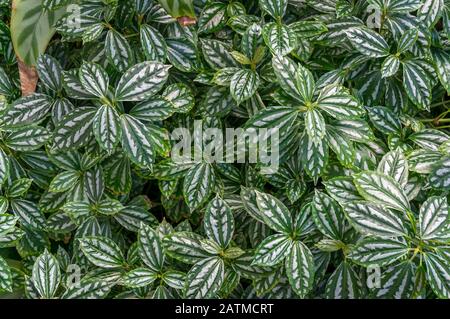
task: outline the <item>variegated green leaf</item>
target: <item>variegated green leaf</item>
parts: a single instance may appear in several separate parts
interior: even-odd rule
[[[87,236],[79,239],[80,247],[87,259],[95,265],[102,268],[115,268],[120,267],[124,265],[124,258],[120,249],[115,242],[108,238],[105,237]]]
[[[32,272],[32,281],[35,288],[38,292],[42,298],[48,299],[52,298],[55,294],[57,290],[61,280],[61,273],[59,264],[56,258],[52,255],[45,249],[45,252],[37,258],[34,264]]]
[[[58,124],[54,132],[53,140],[54,142],[53,147],[60,150],[72,148],[77,148],[87,143],[92,134],[92,124],[96,109],[91,107],[79,107],[65,116]]]
[[[282,262],[285,258],[291,251],[293,244],[292,240],[288,236],[284,234],[277,234],[270,236],[263,240],[256,250],[252,265],[269,266],[273,266],[278,264]]]
[[[186,283],[185,298],[195,299],[213,298],[219,290],[223,282],[225,275],[224,270],[225,266],[221,258],[212,257],[203,260],[194,265],[188,273],[186,279]]]
[[[424,254],[424,262],[426,266],[426,277],[428,282],[433,290],[439,298],[443,298],[447,299],[450,298],[450,272],[448,266],[448,257],[447,259],[438,253],[430,253],[432,252]]]
[[[424,109],[428,109],[430,105],[431,101],[431,87],[430,80],[428,76],[424,70],[420,65],[413,61],[407,61],[402,63],[403,69],[403,86],[408,96],[413,103],[420,108]]]
[[[408,199],[399,183],[395,181],[392,177],[379,173],[366,171],[358,174],[354,178],[354,182],[360,194],[367,200],[379,204],[384,205],[387,207],[404,212],[410,210],[409,200]]]
[[[155,154],[150,137],[149,131],[145,125],[131,116],[127,115],[122,115],[120,119],[121,120],[122,138],[122,146],[129,159],[138,165],[143,166],[150,166],[154,161]]]
[[[222,198],[216,197],[208,205],[204,217],[204,226],[206,234],[209,238],[213,240],[223,248],[226,248],[229,244],[233,236],[234,232],[234,218],[232,212],[230,208]]]
[[[384,38],[373,30],[363,27],[357,28],[351,28],[345,31],[348,39],[349,39],[355,49],[367,56],[377,58],[387,56],[389,53],[389,46]]]
[[[408,235],[408,231],[402,219],[393,212],[388,209],[381,206],[365,202],[358,201],[358,202],[345,203],[344,208],[348,218],[353,226],[360,231],[365,234],[382,237],[398,237]]]
[[[275,197],[269,194],[263,193],[256,191],[256,202],[260,215],[263,219],[266,224],[274,230],[282,233],[289,234],[292,230],[292,218],[291,214],[285,205],[279,200]]]
[[[263,29],[263,37],[266,44],[274,55],[280,56],[284,56],[290,53],[297,45],[297,38],[295,34],[290,27],[283,24],[277,23],[268,23]]]
[[[258,74],[254,71],[245,69],[242,69],[237,72],[231,77],[230,88],[231,94],[235,100],[238,104],[252,97],[258,89],[260,81]]]
[[[213,191],[215,186],[216,177],[212,166],[208,163],[198,163],[190,168],[187,172],[184,179],[183,188],[183,192],[185,200],[187,204],[191,210],[195,210],[206,202]]]
[[[286,272],[291,286],[296,293],[301,297],[305,297],[309,293],[312,288],[314,280],[314,274],[315,270],[313,257],[310,251],[307,246],[300,242],[296,242],[292,245],[292,249],[286,260]]]
[[[343,261],[336,269],[332,274],[329,279],[326,285],[325,290],[325,294],[326,298],[331,299],[357,299],[361,298],[362,294],[362,283],[359,275],[351,264],[347,261]]]
[[[98,142],[101,148],[102,148],[111,153],[120,140],[121,131],[120,126],[120,122],[119,115],[116,110],[112,107],[108,105],[102,105],[97,111],[93,119],[93,131],[94,135]]]
[[[338,240],[341,239],[344,234],[345,230],[345,218],[341,208],[337,202],[333,199],[322,192],[316,191],[313,202],[312,208],[313,218],[316,225],[319,229],[324,235]]]
[[[430,197],[424,202],[420,208],[419,217],[419,223],[420,235],[422,239],[427,240],[438,239],[442,236],[443,238],[445,228],[448,228],[449,218],[447,199],[444,197]]]
[[[140,31],[140,39],[145,55],[148,60],[152,61],[165,62],[167,54],[167,48],[164,37],[162,35],[158,30],[151,26],[146,24],[142,24]]]
[[[409,247],[404,239],[399,239],[377,238],[367,238],[360,241],[350,252],[349,257],[353,261],[366,267],[370,265],[387,266],[406,256],[409,251]]]
[[[158,235],[151,227],[147,225],[142,224],[138,234],[138,246],[139,254],[143,262],[149,267],[151,271],[155,273],[161,271],[164,265],[165,258],[162,245],[161,240]]]
[[[115,98],[119,101],[142,101],[156,94],[163,86],[167,80],[170,67],[158,62],[145,62],[134,65],[124,73],[116,87]]]
[[[305,124],[307,132],[311,141],[316,144],[321,142],[325,135],[326,131],[325,121],[323,117],[319,111],[313,109],[307,111],[305,117]]]

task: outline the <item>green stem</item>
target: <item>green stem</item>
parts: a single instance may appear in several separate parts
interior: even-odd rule
[[[417,233],[416,224],[416,219],[414,215],[411,211],[407,211],[407,215],[409,220],[410,220],[414,233]]]
[[[141,35],[139,34],[141,33],[132,33],[134,34],[124,35],[125,38],[131,38],[137,36]]]
[[[444,105],[444,106],[448,103],[450,103],[450,101],[444,101],[430,105],[430,109],[431,108]]]

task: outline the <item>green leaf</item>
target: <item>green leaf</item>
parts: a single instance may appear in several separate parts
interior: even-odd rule
[[[449,93],[450,95],[450,54],[442,50],[435,49],[431,50],[431,51],[433,59],[435,65],[435,69],[439,77],[440,81],[442,85],[446,90],[448,95]]]
[[[55,31],[54,26],[55,22],[65,13],[65,8],[55,10],[47,10],[42,6],[42,2],[31,0],[14,0],[14,10],[11,11],[11,38],[14,45],[14,49],[20,60],[30,66],[34,66],[40,54],[44,53]]]
[[[34,93],[34,94],[21,98],[15,101],[13,105],[10,106],[2,116],[0,123],[11,127],[20,126],[30,124],[35,124],[37,123],[49,115],[49,112],[52,106],[48,96],[40,93]]]
[[[148,99],[159,91],[163,86],[167,80],[170,67],[158,62],[143,62],[133,66],[124,73],[116,86],[115,97],[117,101],[142,101]]]
[[[100,214],[109,216],[118,214],[124,207],[118,200],[110,199],[109,198],[98,201],[94,207],[95,211],[99,213]]]
[[[119,72],[123,72],[129,68],[132,64],[133,60],[133,54],[130,46],[127,40],[124,36],[112,29],[110,29],[107,34],[105,44],[105,52],[106,56],[110,62]]]
[[[418,38],[418,30],[414,28],[404,32],[402,36],[398,42],[397,51],[399,53],[403,53],[411,49],[412,47],[416,42]]]
[[[204,217],[204,226],[205,232],[208,237],[213,240],[223,248],[227,248],[234,234],[234,218],[232,212],[230,208],[222,198],[216,197],[208,205]]]
[[[382,286],[373,293],[376,298],[391,299],[408,299],[412,298],[413,293],[415,285],[415,281],[416,265],[411,262],[404,262],[397,265],[390,266],[386,269],[382,271],[381,275],[380,286]]]
[[[436,253],[429,252],[424,254],[424,260],[426,267],[426,276],[427,280],[431,287],[438,297],[445,299],[450,298],[450,272],[448,266],[448,257],[447,259],[440,254]]]
[[[27,200],[19,199],[13,199],[10,203],[12,210],[17,217],[19,217],[20,222],[25,225],[34,229],[46,229],[46,220],[44,215],[39,209],[35,203]]]
[[[144,208],[136,206],[129,206],[122,208],[115,216],[114,214],[114,219],[121,225],[125,228],[131,231],[136,232],[139,230],[141,222],[147,225],[156,226],[157,222],[156,218]]]
[[[183,113],[187,113],[193,108],[195,103],[193,94],[191,89],[186,85],[182,83],[176,83],[166,87],[162,94],[163,99],[170,104],[170,108],[176,112]]]
[[[430,105],[431,101],[431,90],[432,88],[428,76],[424,70],[417,62],[411,60],[402,63],[403,67],[403,86],[408,96],[413,103],[418,107],[424,109],[428,109]]]
[[[10,148],[17,151],[32,151],[39,148],[45,144],[51,137],[51,133],[45,128],[37,126],[29,126],[20,128],[9,134],[4,137],[4,143]]]
[[[300,141],[300,157],[306,171],[308,175],[315,179],[316,179],[323,173],[328,161],[329,154],[328,151],[328,145],[323,141],[318,142],[320,143],[315,143],[309,138],[307,134],[303,134]]]
[[[58,150],[63,150],[71,148],[77,148],[86,144],[91,136],[92,132],[92,124],[96,109],[92,107],[79,107],[68,114],[59,122],[54,132],[53,140],[54,142],[53,147]]]
[[[352,266],[347,261],[343,261],[336,269],[332,274],[329,279],[326,285],[325,290],[325,295],[327,299],[357,299],[361,298],[362,294],[362,285],[361,280],[358,274]]]
[[[231,77],[230,90],[231,94],[235,100],[238,104],[252,97],[258,89],[260,81],[259,77],[257,73],[251,70],[246,69],[242,69],[237,72]]]
[[[0,291],[5,291],[12,292],[13,286],[13,280],[11,271],[8,264],[2,256],[0,256]]]
[[[441,16],[443,11],[444,4],[444,0],[425,0],[423,4],[420,8],[417,15],[420,21],[428,28],[432,27],[437,23]]]
[[[419,233],[421,238],[425,240],[431,240],[435,239],[439,240],[443,235],[445,228],[448,228],[449,222],[448,204],[446,197],[435,197],[437,196],[429,198],[424,202],[420,208],[419,217]]]
[[[195,264],[188,273],[186,279],[186,285],[185,298],[194,299],[213,298],[219,290],[223,282],[225,275],[225,266],[221,258],[216,257],[212,257],[203,260]]]
[[[138,246],[139,254],[143,262],[149,267],[151,271],[155,273],[159,272],[163,269],[165,258],[162,245],[161,240],[158,235],[151,227],[147,225],[141,224],[141,227],[138,233]]]
[[[422,174],[429,174],[432,170],[436,163],[440,161],[443,155],[439,152],[434,152],[427,150],[417,150],[412,152],[408,156],[409,170],[415,172]]]
[[[348,257],[356,263],[366,267],[370,265],[376,265],[381,267],[389,265],[406,256],[409,251],[409,247],[407,243],[404,239],[386,238],[378,238],[374,237],[372,238],[366,238],[358,242],[356,246],[352,248]]]
[[[40,79],[45,86],[51,90],[57,92],[62,89],[62,69],[60,63],[56,59],[49,55],[45,54],[38,57],[37,64],[37,71]]]
[[[238,63],[234,59],[231,53],[229,52],[231,49],[229,45],[221,41],[210,39],[201,39],[202,50],[203,56],[210,67],[219,72],[226,72],[228,67],[237,67]]]
[[[252,265],[267,266],[273,266],[281,263],[290,252],[293,244],[292,240],[285,234],[276,234],[270,236],[263,240],[256,250],[252,264]]]
[[[381,206],[365,202],[351,202],[344,205],[344,210],[347,214],[347,216],[353,226],[358,230],[365,234],[382,237],[398,237],[408,235],[408,231],[402,219],[388,209]]]
[[[189,39],[180,37],[181,38],[176,38],[166,39],[167,47],[168,60],[175,68],[182,72],[191,72],[195,71],[198,67],[198,62],[197,49],[194,45]]]
[[[32,272],[32,281],[35,288],[42,298],[48,299],[52,298],[55,294],[57,290],[61,280],[61,273],[59,264],[56,258],[52,255],[45,249],[44,253],[37,258],[34,264]]]
[[[13,181],[9,187],[5,190],[6,195],[10,198],[16,198],[24,195],[29,189],[33,181],[32,179],[25,178],[21,178]]]
[[[131,116],[127,115],[121,115],[122,142],[122,146],[129,159],[138,165],[143,166],[150,166],[154,161],[155,154],[150,137],[150,133],[147,127]]]
[[[106,97],[108,93],[109,81],[108,75],[104,69],[100,66],[94,63],[84,62],[79,71],[79,78],[80,82],[85,90],[91,94],[99,98]]]
[[[361,53],[368,56],[376,58],[383,57],[388,55],[390,50],[389,46],[382,36],[370,29],[363,27],[354,28],[347,29],[346,32],[347,37],[350,41],[355,49]]]
[[[402,212],[411,210],[410,209],[409,201],[402,188],[392,177],[381,174],[379,173],[366,171],[358,174],[354,177],[354,182],[360,194],[367,200]]]
[[[110,153],[112,152],[120,140],[120,136],[121,132],[120,127],[120,122],[119,115],[116,110],[112,107],[108,105],[102,105],[97,111],[94,117],[93,122],[93,133],[101,148],[105,150]]]
[[[287,8],[288,2],[287,0],[259,0],[259,4],[262,10],[263,10],[269,14],[275,19],[277,19],[283,17]]]
[[[433,151],[438,151],[441,144],[447,141],[450,137],[445,133],[436,129],[423,129],[419,131],[410,135],[409,138],[411,140],[422,148]]]
[[[325,187],[328,194],[334,199],[339,202],[343,204],[347,202],[362,200],[362,198],[359,194],[355,186],[351,177],[336,177],[331,179],[324,182]]]
[[[216,181],[216,177],[212,166],[208,163],[198,163],[191,167],[187,172],[184,178],[183,189],[183,194],[186,202],[191,211],[195,210],[205,203],[214,190]]]
[[[146,24],[142,24],[140,30],[140,39],[143,50],[146,57],[149,61],[165,62],[167,54],[167,46],[164,38],[162,34],[158,30],[151,26]]]
[[[201,13],[198,23],[198,30],[199,34],[204,33],[204,34],[211,33],[215,32],[219,30],[225,25],[226,21],[226,5],[220,2],[212,2],[205,5]]]
[[[296,73],[296,84],[299,92],[302,97],[303,101],[307,102],[311,102],[312,101],[315,90],[315,81],[312,73],[306,68],[301,65],[298,65]]]
[[[75,186],[75,184],[79,181],[80,177],[80,173],[76,171],[65,171],[55,176],[53,180],[51,182],[49,187],[49,191],[54,192],[63,192],[68,190]]]
[[[324,23],[320,21],[312,21],[305,20],[301,21],[297,21],[289,25],[290,27],[296,34],[299,39],[306,38],[310,38],[324,33],[328,31],[327,27],[326,27],[325,23]]]
[[[357,100],[338,86],[330,85],[325,88],[321,91],[320,95],[317,101],[317,107],[328,113],[331,116],[338,119],[343,119],[348,118],[359,117],[363,114],[363,110]]]
[[[87,236],[79,239],[80,247],[84,254],[88,259],[92,263],[96,266],[103,268],[115,268],[122,267],[125,262],[124,258],[120,249],[116,243],[110,239],[105,237]]]
[[[267,225],[274,230],[286,234],[290,234],[292,230],[292,218],[291,214],[286,206],[279,200],[275,197],[269,194],[263,193],[256,191],[256,203],[260,214]]]
[[[182,272],[173,270],[169,270],[164,273],[163,278],[164,283],[165,283],[170,287],[174,288],[175,289],[183,289],[184,287],[185,282],[186,278],[186,274]]]
[[[375,128],[384,134],[388,134],[393,133],[399,134],[402,128],[401,123],[396,114],[386,107],[377,106],[375,107],[366,108],[368,113],[371,121]]]
[[[284,91],[290,96],[300,102],[304,102],[304,94],[307,93],[309,97],[310,90],[301,90],[298,86],[298,82],[302,81],[302,85],[305,89],[310,87],[311,80],[308,76],[306,70],[300,71],[296,71],[300,68],[290,59],[286,57],[280,56],[274,56],[272,60],[272,65],[273,69],[278,81],[278,83]],[[306,74],[305,80],[309,80],[307,82],[303,82],[302,75],[305,76]]]
[[[18,220],[18,218],[8,214],[0,214],[0,235],[4,235],[10,232],[12,232],[15,225]]]
[[[384,61],[381,67],[381,70],[382,78],[385,78],[390,77],[396,74],[399,69],[400,63],[400,61],[398,57],[394,55],[389,55]]]
[[[0,148],[0,186],[6,180],[9,174],[10,165],[10,161],[8,157],[3,150],[3,149]]]
[[[107,281],[99,280],[83,280],[77,285],[73,285],[69,287],[61,297],[63,299],[100,299],[105,297],[110,291],[114,284]]]
[[[173,18],[188,17],[195,18],[194,6],[193,5],[192,1],[183,1],[163,0],[158,0],[158,3],[163,7],[166,12],[170,14]]]
[[[339,162],[345,167],[351,167],[354,165],[356,152],[352,141],[347,140],[343,135],[330,126],[328,126],[327,129],[326,140],[329,147],[333,150],[336,155]]]
[[[136,288],[143,287],[147,286],[151,284],[158,278],[156,273],[153,271],[149,269],[145,268],[137,268],[125,274],[121,279],[122,283],[127,287]]]
[[[97,165],[87,171],[84,176],[84,187],[86,194],[91,201],[95,202],[99,202],[104,192],[105,188],[103,178],[103,171],[100,165]]]
[[[337,240],[343,239],[342,238],[346,229],[345,224],[345,218],[341,208],[337,202],[333,199],[322,192],[316,190],[313,201],[312,210],[314,222],[319,229],[324,235]]]
[[[326,126],[325,121],[321,113],[315,109],[311,109],[306,112],[305,119],[305,126],[310,140],[315,144],[320,144],[326,133]]]
[[[200,241],[202,237],[194,233],[188,232],[178,232],[170,235],[164,238],[163,243],[166,253],[173,258],[174,258],[188,264],[193,264],[197,262],[205,259],[212,256],[209,253],[205,252],[202,246]]]
[[[315,269],[313,257],[310,251],[307,246],[300,242],[296,242],[292,245],[292,249],[286,260],[286,273],[290,284],[293,290],[302,298],[306,296],[310,292],[313,287]]]
[[[274,55],[279,56],[283,56],[287,55],[296,48],[297,44],[297,37],[293,30],[288,26],[278,23],[269,23],[264,26],[263,31],[263,35],[264,41]]]
[[[406,158],[403,154],[399,148],[397,150],[389,152],[383,156],[378,166],[378,172],[387,176],[391,177],[398,183],[403,187],[405,187],[408,181],[408,173],[409,167]]]

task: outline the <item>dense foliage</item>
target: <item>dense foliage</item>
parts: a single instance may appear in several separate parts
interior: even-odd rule
[[[218,1],[201,0],[187,1],[116,0],[0,0],[0,292],[4,297],[55,298],[450,298],[450,226],[448,200],[450,188],[450,101],[450,0],[268,0]],[[195,120],[203,120],[203,127],[234,128],[279,128],[280,169],[269,174],[262,171],[260,163],[213,163],[207,160],[174,162],[169,153],[177,141],[170,138],[175,127],[193,128]],[[39,80],[36,93],[21,97],[18,58],[31,67],[35,64]],[[197,17],[197,23],[185,26],[175,19],[185,14]],[[34,9],[11,17],[11,4]],[[176,7],[185,10],[177,15],[170,11]],[[206,137],[202,142],[206,146],[212,141]]]

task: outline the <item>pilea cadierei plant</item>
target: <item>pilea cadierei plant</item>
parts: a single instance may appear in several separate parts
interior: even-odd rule
[[[450,168],[450,1],[446,0],[179,0],[0,0],[0,296],[13,298],[450,298],[450,223],[449,214]],[[200,122],[204,132],[213,129],[223,135],[230,129],[252,132],[277,132],[277,140],[258,136],[275,150],[269,154],[277,163],[268,171],[263,158],[225,161],[210,160],[233,142],[218,143],[217,136],[197,134]],[[173,152],[184,135],[193,135],[194,145],[182,162]],[[24,90],[24,65],[35,70],[35,87]],[[249,155],[255,140],[243,141],[238,155]]]

